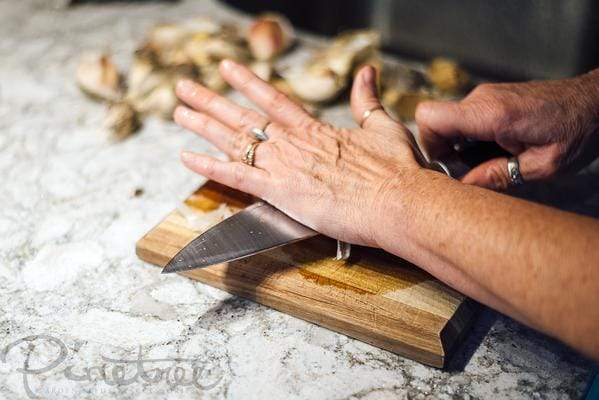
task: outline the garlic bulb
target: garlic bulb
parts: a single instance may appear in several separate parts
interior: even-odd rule
[[[292,43],[294,39],[294,32],[292,26],[284,16],[277,14],[264,14],[256,19],[250,27],[247,34],[247,41],[253,57],[260,61],[267,61],[272,59],[284,52]]]
[[[117,69],[111,60],[109,55],[97,53],[88,53],[83,55],[76,71],[76,81],[81,90],[88,95],[99,100],[114,101],[121,97],[120,77]]]

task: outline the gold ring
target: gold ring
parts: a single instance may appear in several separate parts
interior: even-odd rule
[[[383,106],[379,105],[365,111],[362,116],[362,119],[360,123],[360,127],[362,127],[367,118],[369,118],[374,111],[379,110],[383,110]]]
[[[254,166],[255,160],[255,154],[257,146],[263,142],[260,141],[256,141],[247,145],[245,149],[244,153],[241,159],[242,162],[250,166]]]

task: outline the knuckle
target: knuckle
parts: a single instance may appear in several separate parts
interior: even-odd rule
[[[210,119],[206,116],[202,114],[199,114],[197,118],[196,127],[198,131],[204,131],[210,128],[210,123],[211,123]]]
[[[474,88],[470,94],[470,96],[484,96],[489,95],[493,93],[495,89],[495,85],[493,84],[487,83],[483,83],[478,85]]]
[[[544,169],[547,175],[552,175],[559,171],[562,165],[562,157],[563,153],[561,148],[558,146],[553,146],[549,148],[548,153],[544,161]]]
[[[508,185],[508,178],[505,171],[499,165],[495,164],[488,168],[485,175],[486,175],[487,181],[491,183],[493,187],[499,189],[505,189]]]
[[[249,132],[252,128],[257,126],[262,125],[266,122],[259,114],[252,110],[248,109],[243,109],[241,112],[239,125],[243,131]]]
[[[320,135],[324,129],[324,125],[319,121],[315,119],[310,119],[305,122],[301,128],[309,134],[316,135]]]
[[[242,187],[245,182],[246,170],[245,166],[242,164],[238,163],[233,166],[233,181],[236,187]]]
[[[243,109],[241,112],[240,117],[240,124],[242,127],[246,127],[250,125],[253,119],[253,114],[251,110],[247,109]]]
[[[490,129],[496,132],[504,132],[507,130],[509,130],[513,123],[514,118],[514,114],[510,106],[505,102],[500,100],[496,100],[491,102],[490,107],[491,107],[490,114],[491,124]]]
[[[229,146],[231,150],[235,154],[236,158],[241,158],[240,154],[242,150],[245,146],[248,140],[247,139],[244,134],[238,133],[233,135],[232,136],[230,140],[230,146]]]
[[[275,91],[270,98],[267,104],[269,108],[273,110],[274,111],[281,111],[289,101],[289,99],[284,93],[277,91]]]
[[[205,162],[204,171],[207,176],[210,177],[214,176],[216,169],[215,167],[216,163],[214,159],[207,159]]]
[[[254,78],[252,75],[248,74],[243,74],[243,77],[240,79],[239,84],[239,90],[243,92],[244,91],[248,89],[252,82],[253,82]]]
[[[200,104],[202,108],[209,109],[213,107],[219,96],[215,93],[210,92],[209,94],[206,94],[200,102]]]

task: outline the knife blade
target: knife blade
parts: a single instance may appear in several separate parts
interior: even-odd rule
[[[296,221],[266,202],[260,201],[242,210],[209,229],[193,240],[177,253],[169,262],[162,271],[162,273],[169,273],[185,271],[240,259],[315,236],[317,232]]]

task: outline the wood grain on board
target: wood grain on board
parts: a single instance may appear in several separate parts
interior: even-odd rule
[[[470,325],[475,313],[473,304],[464,296],[440,282],[430,275],[405,261],[381,251],[353,246],[350,261],[337,261],[333,259],[335,252],[335,241],[323,236],[313,238],[241,260],[182,273],[183,275],[246,298],[401,355],[435,367],[443,367],[449,353]],[[163,267],[182,248],[200,234],[190,227],[187,219],[176,209],[137,242],[136,251],[141,260]],[[239,210],[252,202],[251,197],[213,182],[208,182],[185,201],[188,208],[199,215],[215,210],[224,203],[234,210]]]

